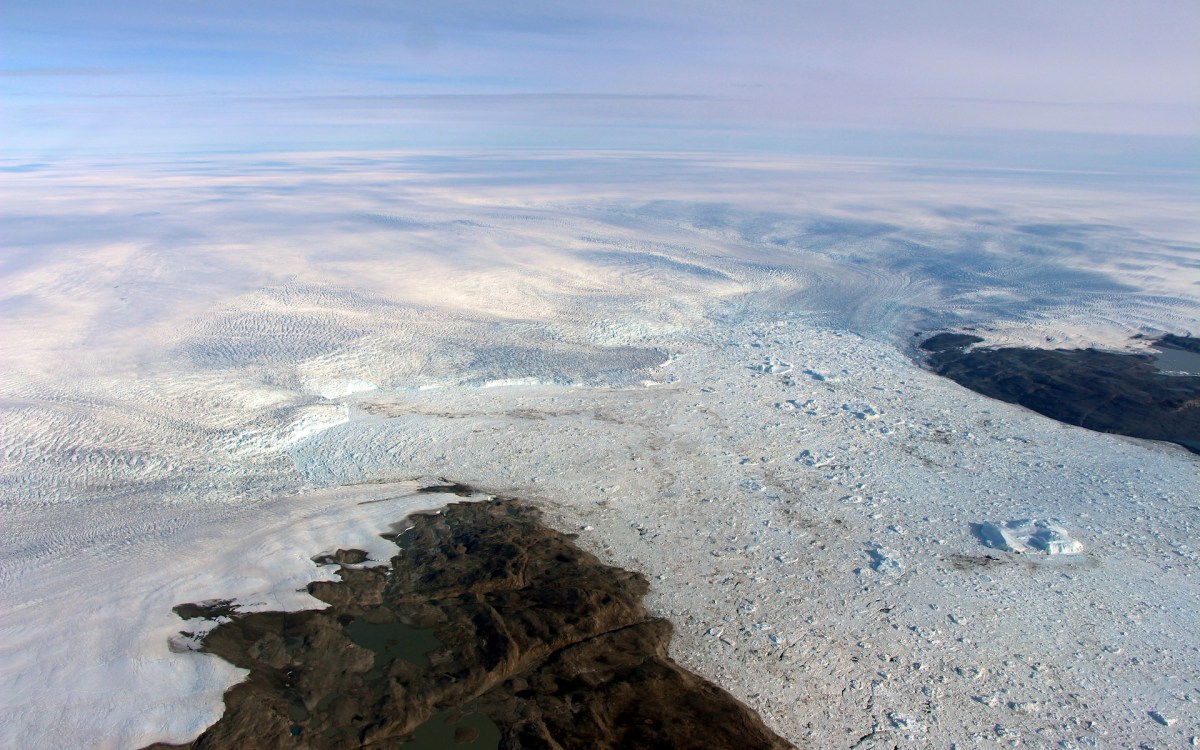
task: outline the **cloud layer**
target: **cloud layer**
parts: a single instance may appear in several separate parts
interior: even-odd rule
[[[485,3],[321,3],[168,5],[133,1],[99,6],[71,1],[5,9],[1,84],[14,142],[26,148],[193,149],[532,145],[622,147],[786,148],[794,131],[862,129],[943,133],[1013,130],[1196,136],[1200,120],[1200,6],[1190,2],[1096,3],[753,3],[732,9],[718,3],[524,3],[515,11]]]

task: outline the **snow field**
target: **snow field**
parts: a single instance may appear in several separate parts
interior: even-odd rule
[[[102,570],[87,570],[88,550],[47,563],[6,585],[20,605],[6,614],[2,637],[5,644],[3,713],[8,718],[0,729],[0,743],[7,747],[38,747],[49,737],[62,746],[129,748],[160,741],[184,743],[221,716],[223,692],[244,677],[244,672],[211,655],[187,651],[192,641],[180,632],[204,633],[216,624],[210,621],[182,620],[170,611],[177,604],[229,598],[244,611],[317,608],[325,606],[305,592],[307,582],[336,579],[332,567],[315,565],[310,558],[338,549],[363,548],[376,563],[385,562],[397,549],[378,535],[413,512],[439,508],[447,502],[445,494],[414,494],[425,483],[417,481],[325,490],[259,500],[237,523],[210,523],[168,533],[170,548],[134,542]]]

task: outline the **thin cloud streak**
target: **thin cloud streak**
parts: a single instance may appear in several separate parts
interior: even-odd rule
[[[0,77],[15,78],[42,77],[78,77],[105,76],[126,74],[129,72],[103,68],[71,67],[43,67],[41,68],[0,68]]]

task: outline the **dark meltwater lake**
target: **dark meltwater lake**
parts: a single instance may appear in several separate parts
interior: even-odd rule
[[[1159,372],[1184,373],[1191,375],[1200,375],[1200,353],[1172,348],[1154,349],[1154,363]]]

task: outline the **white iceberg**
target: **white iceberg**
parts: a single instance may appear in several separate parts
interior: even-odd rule
[[[988,546],[1004,551],[1020,554],[1036,551],[1048,555],[1065,555],[1081,553],[1084,549],[1082,543],[1072,537],[1064,527],[1051,521],[1028,519],[1020,519],[999,523],[987,522],[980,525],[979,530],[980,535]]]

